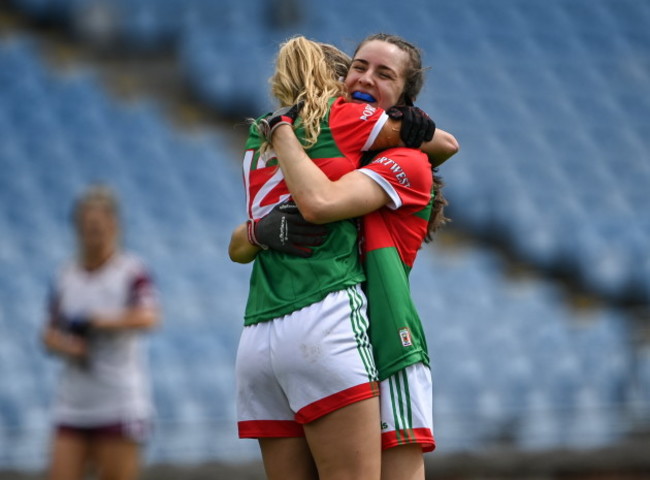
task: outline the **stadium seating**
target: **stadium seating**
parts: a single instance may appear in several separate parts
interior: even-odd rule
[[[425,250],[412,273],[411,285],[420,308],[428,335],[434,381],[435,413],[438,419],[437,432],[442,449],[478,447],[486,442],[510,441],[524,448],[537,448],[564,445],[578,446],[592,415],[602,415],[601,435],[596,439],[585,436],[583,446],[606,445],[624,435],[619,408],[631,398],[630,370],[633,358],[626,318],[614,311],[602,310],[578,314],[566,309],[562,293],[550,284],[536,279],[523,280],[515,284],[503,280],[503,266],[494,255],[480,251],[459,253],[439,252],[434,248],[430,257]]]
[[[643,69],[643,52],[650,46],[645,20],[650,19],[650,7],[644,2],[604,0],[553,0],[483,2],[477,0],[410,2],[408,9],[389,1],[382,4],[336,0],[327,3],[255,0],[219,2],[164,0],[112,1],[90,0],[17,0],[13,3],[32,15],[80,21],[89,7],[97,4],[111,11],[114,34],[133,48],[152,49],[170,41],[176,44],[191,87],[203,100],[227,116],[255,116],[272,108],[266,84],[278,42],[298,32],[338,44],[348,51],[369,32],[388,31],[404,35],[422,47],[430,64],[431,92],[424,91],[419,103],[461,140],[463,161],[453,161],[441,171],[448,179],[452,208],[457,221],[478,234],[497,235],[527,260],[543,268],[570,272],[590,290],[615,300],[650,301],[650,266],[637,257],[650,243],[650,226],[646,212],[650,169],[644,159],[648,151],[647,119],[650,112],[647,69]],[[271,13],[292,7],[298,10],[297,21],[288,27]],[[565,235],[569,227],[575,236]]]
[[[649,45],[650,4],[629,0],[547,0],[486,2],[482,0],[415,0],[408,9],[396,2],[303,2],[300,22],[290,27],[268,15],[268,2],[153,0],[102,2],[98,0],[13,0],[27,14],[56,20],[75,27],[87,9],[100,4],[111,7],[117,35],[135,49],[153,50],[171,42],[177,45],[182,67],[194,92],[220,113],[238,118],[257,115],[272,108],[267,83],[278,42],[297,31],[351,50],[368,33],[383,30],[404,35],[424,48],[430,81],[418,102],[461,141],[462,152],[440,170],[447,183],[453,221],[477,236],[498,237],[542,272],[562,267],[606,301],[631,297],[648,302],[650,289],[650,221],[648,216],[650,80],[645,54]],[[48,404],[56,379],[56,364],[41,352],[38,340],[48,282],[57,264],[71,253],[74,245],[68,222],[71,200],[89,181],[108,181],[122,198],[126,246],[141,255],[152,268],[164,307],[164,327],[151,336],[151,361],[159,428],[148,451],[150,461],[192,461],[256,457],[255,442],[235,441],[233,367],[250,268],[230,263],[225,253],[230,231],[244,216],[238,152],[223,132],[181,133],[166,122],[156,105],[145,100],[125,105],[107,94],[93,72],[54,73],[41,59],[34,39],[15,37],[0,43],[0,378],[9,379],[0,390],[0,467],[41,468],[47,446]],[[629,415],[647,418],[650,404],[650,356],[644,351],[635,355],[627,316],[609,307],[574,312],[561,289],[543,278],[505,278],[502,258],[477,246],[451,250],[435,245],[422,250],[410,283],[428,335],[435,389],[436,434],[440,452],[474,449],[501,442],[524,448],[592,448],[611,444],[630,432]]]
[[[569,271],[590,290],[615,300],[628,299],[645,302],[650,300],[648,263],[637,261],[639,250],[650,245],[648,217],[650,170],[644,160],[648,152],[647,118],[650,113],[648,72],[642,68],[643,51],[650,46],[650,35],[641,19],[650,17],[650,7],[642,2],[535,1],[524,4],[515,1],[487,2],[466,0],[457,2],[417,2],[404,9],[390,2],[372,7],[362,2],[309,3],[303,28],[294,29],[325,41],[332,41],[349,50],[367,33],[384,30],[406,35],[425,50],[432,91],[423,93],[419,104],[433,113],[440,126],[458,135],[463,153],[441,171],[447,179],[455,219],[478,234],[490,233],[503,239],[524,258],[542,268]],[[181,52],[193,85],[212,106],[230,115],[238,110],[250,116],[269,110],[265,81],[277,42],[291,32],[275,29],[263,21],[231,24],[215,29],[210,15],[189,18]],[[576,248],[576,241],[586,244],[586,248]],[[249,35],[236,35],[245,27]]]
[[[95,77],[83,71],[60,77],[47,70],[32,39],[16,38],[0,44],[0,123],[3,127],[0,155],[2,208],[0,218],[2,227],[0,285],[3,340],[0,344],[3,377],[11,387],[0,391],[0,464],[6,466],[30,465],[34,458],[45,459],[49,400],[53,393],[54,371],[39,345],[38,336],[44,318],[47,287],[56,265],[72,254],[74,244],[69,222],[69,210],[74,196],[91,181],[106,181],[116,189],[122,201],[125,224],[125,244],[142,255],[152,269],[160,289],[165,316],[165,331],[153,336],[154,384],[162,425],[182,425],[189,446],[196,424],[209,417],[218,435],[234,434],[232,389],[234,356],[245,299],[248,270],[227,260],[226,248],[230,230],[243,218],[243,196],[236,158],[240,156],[219,133],[179,133],[166,124],[160,111],[146,102],[123,106],[108,96]],[[205,441],[202,451],[190,446],[192,455],[223,453],[228,443]],[[153,445],[151,451],[172,454],[177,450]],[[198,377],[188,377],[187,372],[192,370]]]

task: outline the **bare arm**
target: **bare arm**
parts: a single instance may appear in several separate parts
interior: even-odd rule
[[[96,330],[112,331],[132,329],[150,329],[157,325],[159,321],[159,313],[158,309],[149,307],[133,307],[125,310],[120,314],[113,316],[93,316],[91,320],[91,327]]]
[[[289,127],[285,126],[278,129],[287,132],[286,137],[275,134],[273,145],[280,162],[289,189],[304,218],[308,221],[320,224],[360,216],[378,209],[385,205],[389,199],[384,190],[373,180],[359,172],[348,173],[336,182],[331,182],[324,173],[313,164]],[[458,151],[458,144],[453,136],[443,130],[437,129],[432,140],[423,144],[421,150],[427,154],[433,166],[438,166]],[[251,244],[246,233],[246,224],[242,224],[233,231],[229,246],[229,256],[232,261],[239,263],[248,263],[254,260],[260,248]],[[404,145],[400,138],[401,121],[389,118],[385,123],[370,149],[377,150]]]
[[[151,328],[158,323],[159,319],[158,310],[150,308],[137,307],[126,310],[123,314],[113,317],[94,317],[89,320],[91,328],[94,330],[115,331],[127,329],[146,329]],[[72,334],[50,325],[44,329],[42,336],[42,342],[48,351],[59,356],[75,360],[83,360],[88,354],[88,345],[86,339],[77,335]]]
[[[326,223],[364,215],[380,208],[389,202],[389,198],[385,191],[371,178],[357,171],[350,172],[333,183],[313,162],[307,155],[289,125],[283,125],[276,129],[273,139],[273,146],[289,189],[304,218],[311,223]]]
[[[422,143],[421,150],[427,155],[432,166],[436,167],[440,165],[459,151],[459,143],[453,135],[441,129],[436,129],[433,139],[429,142]]]
[[[423,143],[420,148],[429,158],[429,160],[433,167],[437,167],[459,151],[459,145],[455,137],[451,134],[441,129],[437,128],[431,141]],[[385,123],[370,150],[382,150],[390,147],[401,146],[405,146],[400,137],[401,121],[390,118]]]
[[[42,337],[42,341],[47,350],[52,353],[61,356],[76,359],[84,358],[87,354],[87,346],[86,341],[76,336],[64,332],[52,326],[47,326],[43,332]]]
[[[236,227],[231,236],[231,237],[228,249],[230,259],[234,262],[243,264],[252,262],[260,250],[260,248],[254,245],[249,242],[246,230],[247,229],[246,222]]]

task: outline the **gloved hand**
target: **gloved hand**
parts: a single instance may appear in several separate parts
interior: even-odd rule
[[[312,256],[312,247],[320,245],[324,242],[327,231],[326,226],[313,224],[306,221],[300,213],[297,206],[291,201],[287,201],[276,206],[271,212],[261,219],[247,221],[247,230],[249,242],[264,249],[269,249],[304,258]]]
[[[89,333],[92,326],[91,323],[91,319],[89,316],[81,315],[74,316],[63,317],[61,323],[64,331],[73,335],[80,337],[86,337]]]
[[[283,107],[263,118],[257,123],[261,133],[268,142],[271,142],[273,134],[276,128],[283,124],[293,125],[298,116],[304,102],[300,102],[292,106]]]
[[[413,148],[419,148],[423,142],[432,140],[436,127],[435,123],[426,112],[415,106],[392,106],[386,112],[390,118],[401,121],[400,137],[406,147]]]

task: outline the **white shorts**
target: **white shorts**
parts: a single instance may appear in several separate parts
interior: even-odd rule
[[[390,377],[380,382],[380,389],[382,440],[382,448],[386,449],[408,444],[420,444],[424,452],[429,452],[435,450],[435,441],[433,433],[433,410],[432,383],[430,369],[422,363],[418,363],[409,366]]]
[[[358,285],[331,293],[323,300],[280,318],[245,327],[242,333],[236,359],[238,427],[240,438],[281,437],[304,436],[302,425],[350,404],[379,395],[377,373],[367,332],[366,298]]]

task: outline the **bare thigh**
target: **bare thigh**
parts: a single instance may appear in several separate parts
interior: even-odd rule
[[[101,437],[94,440],[92,453],[100,480],[134,480],[138,477],[140,462],[140,448],[139,444],[131,440],[117,436],[115,437]]]
[[[266,474],[268,480],[318,480],[318,476],[315,464],[305,438],[260,438],[259,442]]]
[[[89,448],[87,440],[83,435],[78,435],[56,432],[54,436],[53,441],[50,466],[48,476],[48,480],[81,480],[83,476],[89,457]]]
[[[380,479],[381,450],[379,404],[378,397],[373,397],[344,407],[304,426],[306,437],[317,466],[320,480],[376,480]]]
[[[382,452],[381,471],[381,480],[425,480],[425,475],[424,460],[421,446],[418,444],[411,444],[390,448]]]

